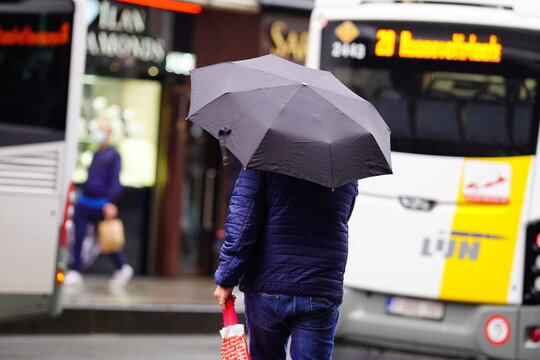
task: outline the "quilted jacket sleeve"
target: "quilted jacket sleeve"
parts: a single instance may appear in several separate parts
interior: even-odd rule
[[[238,285],[240,279],[247,269],[250,261],[253,257],[266,218],[264,172],[251,169],[243,169],[240,173],[231,197],[225,227],[226,232],[225,241],[220,252],[220,261],[214,277],[217,284],[226,287],[232,287]]]

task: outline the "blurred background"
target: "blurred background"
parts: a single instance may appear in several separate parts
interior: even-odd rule
[[[239,167],[221,168],[218,142],[198,127],[184,120],[189,106],[189,71],[195,68],[220,62],[247,58],[274,53],[301,64],[305,61],[309,20],[313,1],[224,1],[210,2],[197,14],[140,6],[114,1],[88,1],[88,42],[82,111],[79,127],[79,153],[74,178],[76,184],[84,182],[93,149],[90,135],[98,118],[106,118],[112,125],[113,141],[123,160],[121,182],[126,188],[119,207],[128,232],[126,255],[137,274],[167,276],[186,274],[212,275],[217,259],[216,232],[223,227],[228,196]],[[88,272],[111,272],[108,261],[98,260]]]
[[[347,87],[373,104],[391,129],[394,175],[363,180],[350,226],[350,251],[334,359],[349,359],[540,359],[540,182],[536,179],[540,166],[536,158],[540,115],[540,2],[533,0],[187,0],[4,0],[0,2],[0,359],[215,359],[219,357],[221,313],[212,296],[229,197],[242,165],[233,156],[230,165],[223,167],[219,141],[186,119],[190,102],[190,71],[210,64],[274,54],[298,64],[331,71]],[[115,269],[108,257],[100,255],[95,228],[89,227],[83,248],[83,280],[77,287],[64,285],[74,235],[71,217],[76,196],[81,190],[99,145],[95,140],[103,120],[110,125],[110,142],[123,159],[119,179],[124,191],[116,203],[125,234],[124,256],[135,273],[125,287],[112,288],[107,284]],[[243,294],[236,292],[242,320]]]

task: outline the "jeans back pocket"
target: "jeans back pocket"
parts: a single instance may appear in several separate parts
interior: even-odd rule
[[[262,292],[246,292],[246,297],[250,320],[265,327],[269,327],[273,326],[279,322],[279,319],[277,315],[277,308],[279,299],[279,295],[269,294]]]
[[[305,314],[304,321],[305,326],[309,328],[326,328],[331,326],[335,326],[337,323],[339,313],[338,310],[339,308],[337,304],[325,298],[315,297],[310,297],[310,311]]]

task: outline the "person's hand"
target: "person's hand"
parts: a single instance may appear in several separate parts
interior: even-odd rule
[[[219,285],[218,285],[215,290],[213,295],[216,299],[223,310],[225,309],[225,304],[227,300],[234,300],[235,296],[232,295],[234,287],[223,287]]]
[[[111,203],[106,203],[103,208],[103,214],[105,219],[107,219],[107,220],[116,218],[118,214],[118,209],[116,205]]]

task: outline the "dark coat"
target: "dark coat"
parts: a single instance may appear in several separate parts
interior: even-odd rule
[[[88,170],[88,179],[82,186],[82,191],[84,195],[93,198],[106,198],[106,202],[116,202],[122,193],[123,189],[119,179],[121,168],[121,158],[115,147],[109,146],[95,152],[90,166]]]
[[[343,278],[348,252],[348,220],[353,209],[355,197],[358,193],[356,181],[333,190],[311,182],[275,173],[244,168],[240,173],[231,198],[225,226],[226,238],[221,250],[219,266],[215,274],[216,283],[225,287],[231,287],[240,284],[240,290],[244,291],[248,290],[290,295],[323,297],[340,304],[342,300],[343,288]]]

